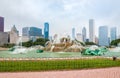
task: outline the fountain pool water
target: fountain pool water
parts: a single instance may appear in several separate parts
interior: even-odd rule
[[[94,55],[85,55],[81,54],[80,50],[81,52],[82,48],[84,47],[76,43],[72,43],[72,42],[68,40],[70,39],[65,37],[61,39],[61,43],[55,43],[57,40],[51,44],[48,43],[46,51],[42,52],[44,53],[39,53],[35,52],[38,50],[38,47],[44,49],[42,48],[46,49],[43,47],[39,46],[35,46],[28,48],[22,47],[22,37],[16,42],[16,46],[15,46],[13,51],[0,51],[0,58],[74,58],[89,57],[94,57]],[[114,48],[116,49],[112,50],[111,49],[104,53],[104,55],[99,56],[101,57],[111,57],[115,56],[120,57],[120,48]],[[90,50],[94,50],[99,48],[100,47],[92,46],[94,47],[90,47],[89,46]],[[62,49],[62,50],[55,52],[52,50],[56,50],[54,49]],[[75,52],[76,51],[78,52]]]
[[[111,50],[109,51],[114,52],[120,52],[120,47],[114,47],[116,48],[111,48]]]
[[[27,49],[22,47],[20,47],[18,46],[14,48],[16,49],[12,52],[10,53],[13,54],[20,54],[27,53]]]
[[[14,54],[10,51],[0,51],[0,58],[74,58],[89,57],[94,57],[94,55],[83,55],[79,52],[48,52],[44,51],[43,53],[37,53],[35,49],[33,49],[29,50],[31,49],[27,50],[27,52],[26,53],[22,53],[22,52]],[[120,58],[120,52],[113,52],[107,51],[109,52],[105,52],[105,54],[98,57],[111,57],[115,56]]]

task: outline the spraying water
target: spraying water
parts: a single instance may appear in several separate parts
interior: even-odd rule
[[[19,38],[16,43],[16,46],[14,46],[15,50],[11,53],[14,54],[20,54],[27,53],[27,49],[23,47],[22,46],[22,37],[19,37]]]
[[[120,52],[120,47],[116,47],[110,50],[112,52]]]

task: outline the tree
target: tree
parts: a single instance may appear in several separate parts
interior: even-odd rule
[[[26,47],[30,47],[35,45],[39,45],[44,46],[47,41],[50,41],[48,39],[40,38],[38,39],[34,42],[31,40],[27,42],[23,42],[22,45]]]
[[[85,42],[86,45],[97,45],[93,42]]]
[[[38,45],[45,46],[45,44],[48,40],[49,42],[49,39],[40,38],[38,39],[34,42],[33,41],[33,45]]]
[[[0,46],[6,48],[10,48],[16,45],[14,44],[5,44],[2,46]]]
[[[29,47],[31,47],[33,43],[31,39],[30,41],[24,42],[23,41],[22,46]]]
[[[120,39],[118,39],[111,41],[111,45],[110,43],[111,46],[116,46],[120,43]]]

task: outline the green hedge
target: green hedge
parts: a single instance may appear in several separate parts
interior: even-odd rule
[[[31,71],[43,71],[58,70],[72,70],[77,69],[77,70],[81,69],[98,68],[113,67],[120,66],[120,60],[114,61],[107,59],[80,59],[78,60],[45,60],[29,61],[31,60],[27,61],[0,61],[0,72],[16,72]]]

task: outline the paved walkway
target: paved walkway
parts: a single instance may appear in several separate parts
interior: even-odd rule
[[[7,72],[9,73],[0,73],[0,78],[120,78],[120,67],[115,67],[113,68],[108,68],[102,69],[98,69],[84,70],[80,70],[66,71],[55,71],[41,72],[25,72],[11,73]]]

